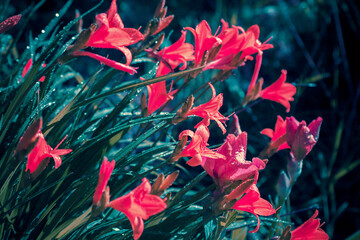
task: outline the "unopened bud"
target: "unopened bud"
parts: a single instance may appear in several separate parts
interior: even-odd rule
[[[290,153],[291,157],[291,159],[288,159],[287,166],[287,171],[289,175],[290,179],[290,182],[295,182],[299,176],[300,176],[302,171],[303,161],[297,161],[294,157],[292,153]]]
[[[186,119],[186,116],[189,111],[193,105],[194,101],[194,96],[192,95],[190,95],[182,106],[177,112],[172,122],[174,124],[180,123],[182,121]]]

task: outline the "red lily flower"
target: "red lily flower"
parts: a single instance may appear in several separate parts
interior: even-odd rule
[[[148,179],[144,178],[142,184],[137,187],[129,193],[110,202],[109,206],[115,209],[124,213],[128,218],[131,223],[133,231],[133,236],[135,240],[141,236],[144,229],[144,224],[143,219],[147,219],[151,216],[161,212],[167,207],[165,201],[158,196],[150,194],[151,190],[151,186]]]
[[[283,70],[278,80],[266,88],[262,90],[263,78],[257,84],[256,82],[258,78],[259,73],[262,61],[262,51],[260,51],[256,58],[256,62],[254,72],[248,88],[246,96],[244,100],[243,99],[243,104],[246,104],[251,101],[255,100],[260,97],[266,99],[277,102],[283,105],[287,110],[285,111],[290,112],[290,105],[289,101],[294,101],[293,97],[296,92],[296,87],[289,83],[285,83],[286,79],[287,71]]]
[[[286,121],[282,119],[282,117],[278,115],[274,130],[267,128],[263,129],[260,133],[265,135],[271,138],[271,143],[269,144],[272,144],[281,137],[285,135],[287,127],[286,126]],[[276,145],[280,145],[278,146],[273,146],[275,147],[279,150],[290,148],[286,141],[286,138],[283,138],[285,139]]]
[[[198,66],[201,64],[204,55],[206,51],[208,51],[214,47],[219,46],[217,45],[221,44],[221,40],[211,34],[211,29],[207,22],[207,21],[204,20],[198,24],[195,29],[194,29],[190,27],[186,27],[183,29],[188,30],[194,35],[195,41],[195,65]]]
[[[113,160],[110,162],[108,161],[106,157],[105,157],[101,166],[99,174],[98,183],[93,196],[93,205],[98,205],[105,190],[107,186],[108,180],[109,182],[110,177],[115,165],[115,160]]]
[[[240,63],[249,59],[253,60],[250,55],[269,49],[273,47],[273,45],[265,43],[269,40],[263,43],[262,44],[259,40],[260,33],[260,29],[258,25],[253,25],[246,31],[242,28],[238,26],[232,26],[230,29],[228,23],[222,19],[222,30],[217,37],[222,40],[222,46],[220,51],[217,55],[215,59],[222,58],[231,54],[234,58],[236,54],[241,53],[237,62]]]
[[[147,84],[148,96],[149,94],[147,108],[148,109],[148,113],[151,114],[158,109],[168,101],[174,99],[173,95],[175,94],[177,90],[170,90],[172,89],[172,85],[171,84],[170,89],[167,93],[165,81],[161,81],[161,82],[156,83],[148,85]],[[146,80],[142,78],[141,78],[139,79]]]
[[[64,137],[58,145],[54,149],[50,146],[47,143],[41,130],[37,133],[38,140],[37,143],[34,148],[28,155],[28,159],[26,169],[25,171],[29,170],[32,175],[33,173],[37,176],[39,174],[45,169],[49,162],[49,158],[53,158],[55,163],[55,168],[57,168],[61,165],[62,161],[60,156],[68,154],[73,150],[69,149],[58,149],[58,148],[66,138],[67,136]]]
[[[195,134],[192,130],[185,130],[180,133],[179,139],[185,138],[187,142],[187,137],[191,137],[192,139],[190,143],[186,147],[180,154],[174,157],[174,161],[175,161],[182,157],[192,157],[187,163],[188,165],[193,166],[197,166],[202,164],[204,158],[203,157],[219,159],[221,158],[223,159],[226,157],[221,154],[213,151],[207,148],[207,142],[209,138],[210,134],[208,129],[205,125],[201,125],[196,128]]]
[[[320,117],[312,121],[307,127],[305,121],[299,122],[293,117],[289,117],[291,118],[286,118],[287,133],[286,134],[287,144],[290,146],[292,155],[294,156],[297,161],[302,161],[311,150],[318,140],[320,129],[322,122],[322,118]]]
[[[193,53],[194,53],[192,44],[186,43],[185,44],[186,32],[183,30],[180,39],[170,46],[165,48],[158,52],[151,49],[147,49],[146,51],[153,56],[157,58],[160,62],[157,72],[156,77],[162,76],[167,74],[171,72],[182,63],[183,65],[179,68],[182,70],[186,69],[187,65],[187,61],[190,61],[194,59]],[[148,107],[149,115],[155,111],[168,101],[173,99],[173,95],[175,94],[177,90],[171,90],[171,86],[169,92],[166,91],[165,81],[164,81],[148,85],[147,86],[148,92],[149,94]]]
[[[321,227],[319,219],[314,219],[316,218],[318,214],[318,210],[316,210],[313,216],[300,226],[292,231],[291,232],[291,240],[325,240],[329,239],[329,237],[324,230],[319,227]]]
[[[11,17],[7,18],[7,19],[0,23],[0,34],[7,31],[12,28],[16,25],[17,25],[21,18],[21,17],[20,13],[19,15],[15,15]]]
[[[209,83],[210,86],[212,90],[213,95],[210,101],[193,108],[193,109],[189,110],[186,116],[196,115],[197,116],[204,118],[201,122],[196,125],[195,128],[196,128],[201,125],[209,126],[210,122],[210,120],[215,120],[218,125],[224,134],[226,133],[226,130],[223,124],[225,121],[230,119],[228,117],[224,117],[219,111],[219,110],[223,104],[223,95],[222,93],[216,96],[216,92],[215,89],[212,84]]]
[[[260,92],[260,97],[266,99],[277,102],[283,105],[287,110],[285,111],[289,112],[290,110],[290,105],[289,101],[293,101],[294,100],[293,96],[295,95],[296,91],[296,87],[290,83],[286,83],[285,84],[287,71],[283,69],[281,75],[278,80]]]
[[[258,189],[254,183],[246,192],[244,196],[239,200],[237,201],[233,207],[233,209],[234,209],[251,213],[256,216],[257,220],[257,227],[253,230],[248,232],[253,233],[258,231],[260,226],[260,220],[258,216],[259,215],[264,216],[268,216],[272,215],[276,213],[276,211],[269,202],[264,199],[260,197],[260,194]]]
[[[206,51],[209,52],[205,59],[207,63],[203,70],[212,69],[221,69],[226,70],[236,68],[248,59],[253,60],[251,55],[260,51],[266,50],[273,47],[271,44],[263,43],[259,42],[260,28],[256,25],[251,26],[245,33],[243,28],[236,26],[229,27],[229,24],[225,21],[221,19],[222,25],[221,32],[217,35],[211,35],[211,30],[206,21],[202,21],[196,28],[196,30],[188,27],[184,29],[191,31],[195,38],[195,66],[200,65]],[[220,49],[216,49],[219,45]]]
[[[226,157],[224,158],[205,158],[202,165],[205,170],[214,180],[217,185],[221,188],[225,187],[235,181],[240,180],[244,180],[253,175],[257,175],[259,170],[264,169],[266,165],[264,161],[258,158],[254,158],[250,161],[245,160],[246,155],[247,141],[247,132],[242,132],[237,136],[230,134],[228,135],[224,144],[218,148],[216,152]]]
[[[31,68],[33,64],[32,58],[30,58],[26,64],[22,72],[22,77],[24,78],[28,72]],[[37,81],[42,82],[45,80],[45,76],[43,76]],[[42,65],[43,68],[47,66],[46,65],[44,62]]]
[[[114,68],[132,74],[136,73],[136,69],[132,67],[128,66],[132,60],[132,55],[129,49],[125,47],[144,39],[143,35],[136,29],[130,28],[125,28],[123,23],[117,11],[116,0],[113,0],[109,9],[106,13],[101,13],[96,16],[98,28],[94,31],[92,31],[90,36],[85,45],[89,47],[100,48],[110,48],[117,49],[123,52],[126,58],[126,64],[122,64],[95,54],[83,51],[76,51],[71,54],[78,56],[88,56],[100,61],[101,62]]]
[[[180,70],[186,69],[187,65],[187,61],[191,61],[195,59],[193,55],[194,53],[193,47],[190,43],[185,43],[186,31],[182,31],[182,34],[178,41],[171,45],[159,51],[155,51],[154,49],[147,49],[146,52],[153,56],[157,58],[160,62],[157,72],[156,77],[162,76],[174,71],[174,69],[182,63],[183,64],[180,68]]]

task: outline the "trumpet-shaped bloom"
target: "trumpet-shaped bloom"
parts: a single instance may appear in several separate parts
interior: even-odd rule
[[[65,140],[66,136],[64,138],[54,149],[49,145],[47,143],[42,132],[40,131],[37,133],[38,139],[37,143],[34,148],[28,155],[28,159],[26,169],[25,171],[29,170],[31,172],[29,173],[34,173],[37,169],[39,172],[43,171],[46,167],[49,161],[49,158],[53,158],[55,163],[55,168],[57,168],[61,165],[62,161],[61,157],[59,156],[68,154],[73,150],[69,149],[58,149],[58,148],[64,140]]]
[[[150,49],[146,50],[149,54],[157,58],[160,62],[159,67],[157,71],[156,77],[162,76],[167,74],[173,71],[177,67],[181,64],[183,64],[179,69],[184,70],[187,66],[187,61],[190,61],[194,59],[193,54],[194,53],[192,44],[185,43],[186,32],[184,30],[179,40],[173,44],[168,47],[166,47],[160,51],[154,51]],[[176,92],[176,90],[171,90],[171,86],[169,92],[166,91],[165,81],[160,82],[148,85],[147,86],[149,96],[148,101],[148,107],[149,115],[155,111],[168,101],[173,99],[173,96]]]
[[[251,55],[271,48],[274,46],[266,43],[267,41],[263,43],[259,42],[260,33],[260,29],[258,25],[253,25],[246,31],[242,28],[238,26],[233,26],[230,28],[228,22],[221,20],[222,24],[222,28],[220,33],[216,36],[222,41],[222,46],[220,51],[217,55],[215,59],[222,58],[231,54],[234,58],[236,54],[241,53],[237,62],[240,63],[242,62],[240,60],[246,61],[248,59],[252,59]]]
[[[223,125],[226,120],[229,120],[229,118],[223,116],[219,111],[219,110],[223,104],[223,95],[222,93],[216,96],[216,92],[215,89],[212,84],[209,83],[210,87],[211,87],[213,96],[209,102],[200,105],[189,110],[186,116],[190,116],[193,115],[204,118],[203,119],[203,120],[194,127],[196,128],[201,125],[209,126],[210,122],[210,120],[215,120],[218,125],[224,134],[226,133],[226,130],[224,125]]]
[[[93,58],[99,61],[116,69],[127,72],[131,74],[136,73],[136,69],[132,67],[128,66],[132,60],[132,55],[130,50],[126,47],[144,39],[143,35],[136,29],[130,28],[125,28],[123,23],[117,11],[116,0],[112,0],[111,6],[107,12],[98,14],[96,17],[98,28],[92,32],[85,45],[89,47],[100,48],[108,48],[117,49],[121,51],[125,56],[126,60],[126,64],[119,63],[115,61],[99,56],[99,55],[83,51],[76,51],[71,54],[78,56],[88,56]]]
[[[151,190],[151,186],[148,179],[144,178],[142,184],[137,187],[129,193],[110,202],[109,206],[115,209],[124,213],[128,218],[131,224],[133,231],[133,236],[135,240],[140,237],[144,229],[144,224],[143,219],[147,219],[151,216],[161,212],[167,207],[165,201],[158,196],[150,194]]]
[[[291,240],[325,240],[329,239],[329,237],[324,230],[319,227],[321,227],[319,219],[314,219],[316,218],[318,214],[318,210],[316,210],[313,216],[300,226],[292,231],[291,232]]]
[[[285,107],[286,107],[286,111],[289,112],[290,110],[290,105],[289,101],[293,101],[294,100],[293,96],[295,95],[296,91],[296,87],[290,83],[286,83],[286,78],[287,72],[286,70],[282,70],[282,72],[278,80],[260,92],[260,97],[266,99],[277,102],[281,104]]]
[[[291,147],[291,152],[297,161],[302,161],[311,150],[318,140],[320,129],[322,122],[321,116],[314,120],[307,126],[305,121],[299,122],[293,117],[289,117],[291,118],[286,118],[287,133],[286,134],[287,144]]]
[[[194,29],[190,27],[186,27],[183,29],[188,30],[194,35],[195,41],[195,65],[198,66],[202,61],[205,52],[210,50],[214,47],[219,46],[217,45],[221,44],[221,40],[215,36],[212,35],[210,26],[209,26],[208,22],[204,20],[197,25],[195,29]]]
[[[247,132],[242,132],[237,136],[230,134],[228,135],[224,144],[217,149],[217,153],[226,157],[224,158],[206,158],[202,165],[205,170],[214,180],[216,184],[222,188],[235,181],[240,180],[244,180],[249,177],[255,174],[256,175],[258,171],[265,168],[265,162],[258,158],[253,158],[252,161],[245,161],[247,145]]]
[[[108,161],[106,157],[105,157],[101,166],[99,174],[98,183],[93,196],[93,205],[97,205],[100,201],[104,191],[105,191],[106,187],[111,175],[115,165],[115,160],[113,160],[110,162]]]
[[[13,16],[8,18],[2,22],[0,24],[0,34],[7,31],[12,28],[16,25],[17,25],[21,18],[21,15],[15,15]]]
[[[255,100],[260,97],[266,99],[277,102],[281,104],[285,107],[287,112],[291,111],[290,110],[290,104],[289,102],[294,100],[293,96],[296,94],[296,87],[290,83],[286,83],[286,78],[287,72],[286,70],[282,70],[281,74],[277,81],[272,84],[266,88],[262,90],[263,80],[262,78],[257,84],[256,82],[258,78],[259,73],[262,62],[262,52],[260,51],[257,56],[256,59],[255,67],[253,75],[248,88],[246,96],[243,102],[245,104],[251,101]]]
[[[195,30],[189,27],[184,29],[191,31],[195,38],[195,67],[201,64],[204,58],[206,65],[203,70],[212,69],[222,69],[226,70],[235,68],[242,64],[248,59],[252,59],[251,55],[260,51],[266,50],[273,47],[271,44],[263,43],[259,41],[260,30],[258,25],[253,25],[246,31],[242,28],[238,26],[233,26],[230,28],[228,23],[221,19],[222,25],[221,31],[219,34],[211,35],[211,30],[207,22],[203,21],[197,25]]]
[[[239,200],[237,201],[233,207],[233,209],[234,209],[251,213],[256,216],[257,220],[257,227],[253,230],[248,232],[252,233],[257,232],[260,226],[260,220],[258,215],[263,216],[268,216],[272,215],[276,213],[276,211],[269,202],[264,199],[260,197],[260,194],[258,189],[254,183],[246,192],[244,196]]]
[[[192,158],[186,163],[191,166],[197,166],[202,164],[204,157],[218,159],[226,157],[221,154],[206,148],[207,144],[210,134],[208,129],[205,125],[200,125],[195,132],[189,130],[185,130],[180,133],[179,138],[180,139],[190,137],[193,139],[191,141],[180,154],[174,157],[175,161],[182,157],[190,157]]]
[[[165,81],[161,81],[161,82],[156,83],[148,85],[147,84],[148,96],[149,94],[147,107],[148,109],[148,113],[151,114],[158,109],[168,101],[174,99],[173,95],[175,94],[177,90],[172,90],[172,86],[171,84],[170,89],[167,93]]]
[[[185,43],[186,31],[182,31],[182,34],[178,41],[171,45],[159,51],[157,51],[150,49],[146,50],[149,54],[157,58],[160,62],[158,70],[156,75],[157,77],[162,76],[174,71],[174,69],[181,64],[184,64],[180,67],[180,71],[186,69],[187,65],[187,61],[191,61],[194,60],[194,50],[192,45],[188,43]]]
[[[261,131],[261,134],[263,134],[271,138],[271,143],[273,143],[285,134],[286,134],[286,121],[282,119],[282,117],[278,115],[277,118],[276,124],[275,125],[275,129],[273,130],[269,128],[266,128]],[[283,142],[278,146],[278,150],[280,150],[290,148],[286,141],[286,137]]]

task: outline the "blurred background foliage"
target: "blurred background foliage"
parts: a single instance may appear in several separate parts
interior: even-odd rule
[[[293,115],[298,119],[311,120],[320,115],[324,120],[317,145],[304,162],[303,172],[293,189],[290,201],[294,211],[320,206],[320,216],[326,223],[323,227],[332,239],[345,239],[360,229],[360,174],[360,121],[359,117],[360,75],[358,62],[360,35],[360,19],[359,2],[355,0],[336,1],[312,0],[295,0],[283,1],[261,0],[257,1],[241,0],[176,0],[167,0],[168,14],[175,14],[175,19],[168,28],[167,33],[172,29],[170,40],[175,41],[180,35],[180,30],[185,26],[195,27],[203,18],[208,21],[214,34],[222,18],[245,29],[257,23],[261,30],[260,38],[262,42],[271,37],[274,48],[265,52],[263,64],[260,74],[265,80],[265,85],[277,79],[282,69],[287,69],[289,82],[294,82],[297,86],[298,93],[288,116]],[[276,103],[265,101],[239,113],[241,128],[249,133],[249,155],[256,155],[269,140],[259,134],[259,129],[273,127],[276,120],[275,112],[285,113],[284,109]],[[225,97],[224,105],[220,112],[224,113],[240,104],[253,70],[253,62],[248,62],[246,66],[234,71],[232,76],[224,82],[216,85],[218,92],[223,92]],[[158,0],[145,0],[127,1],[118,1],[119,13],[126,26],[135,28],[143,27],[152,16]],[[63,5],[65,1],[48,0],[29,21],[29,31],[22,36],[17,46],[20,53],[26,48],[30,31],[36,36],[53,16]],[[265,171],[261,172],[259,182],[263,196],[273,196],[277,177],[286,164],[285,154],[279,152],[271,158]],[[74,18],[75,9],[85,12],[99,2],[96,0],[75,0],[62,22],[66,23]],[[3,15],[10,16],[26,10],[33,1],[27,0],[12,0]],[[76,68],[81,74],[94,73],[98,62],[80,58],[79,61],[90,61]],[[309,217],[306,211],[300,212],[292,219],[299,225]],[[84,26],[88,26],[93,20],[94,13],[84,17]],[[105,1],[96,13],[107,11],[109,1]],[[14,29],[8,33],[15,33]]]

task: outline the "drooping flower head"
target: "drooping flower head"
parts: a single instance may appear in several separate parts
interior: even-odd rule
[[[330,238],[329,237],[323,229],[321,229],[320,220],[316,218],[318,214],[318,210],[316,210],[313,216],[305,222],[300,226],[292,231],[291,232],[291,240],[327,240]]]
[[[135,240],[141,236],[144,229],[144,224],[143,220],[147,219],[151,216],[161,212],[167,207],[165,201],[158,196],[150,194],[151,190],[151,186],[148,179],[144,178],[141,184],[129,193],[110,202],[109,206],[119,211],[124,213],[128,218],[131,224],[133,231],[133,236]]]
[[[99,174],[98,183],[96,187],[95,192],[93,196],[93,205],[98,205],[104,192],[106,188],[112,172],[115,166],[115,160],[113,160],[110,162],[108,161],[106,157],[105,157],[102,163]]]
[[[213,96],[209,102],[202,104],[189,110],[186,116],[190,116],[193,115],[204,118],[203,119],[203,120],[196,125],[195,128],[196,128],[201,125],[209,126],[210,124],[210,120],[215,120],[218,125],[224,134],[226,133],[226,130],[224,125],[223,125],[226,120],[229,120],[228,117],[224,117],[219,111],[223,104],[223,95],[222,93],[216,96],[216,92],[215,89],[211,83],[208,84],[210,85],[212,92]]]
[[[296,161],[302,161],[311,150],[318,140],[320,129],[322,122],[321,116],[314,120],[307,126],[305,121],[298,122],[294,117],[289,117],[291,118],[286,118],[286,122],[287,130],[286,135],[287,143],[290,147],[292,155],[295,157]]]
[[[193,139],[191,141],[180,154],[174,157],[174,161],[175,161],[182,157],[191,157],[191,159],[186,163],[191,166],[197,166],[202,164],[204,158],[203,157],[219,159],[217,158],[226,158],[223,155],[207,148],[207,142],[209,138],[210,134],[208,128],[203,125],[199,125],[195,133],[190,130],[185,130],[180,133],[179,139],[186,138],[185,143],[188,137],[190,137]]]

